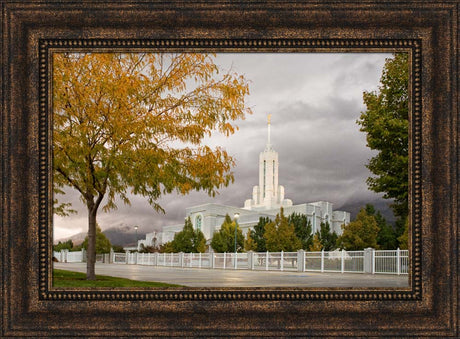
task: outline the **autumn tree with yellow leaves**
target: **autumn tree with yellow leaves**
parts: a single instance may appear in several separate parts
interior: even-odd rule
[[[264,237],[266,241],[266,247],[267,251],[274,252],[278,252],[282,251],[291,252],[296,251],[302,248],[302,244],[295,232],[295,228],[294,224],[289,222],[288,218],[284,214],[284,210],[282,207],[279,212],[276,216],[274,221],[270,222],[265,225],[265,230]]]
[[[212,196],[222,187],[229,185],[234,179],[231,171],[235,160],[221,147],[212,148],[202,144],[203,139],[216,132],[229,136],[238,128],[233,123],[251,112],[245,105],[245,98],[249,93],[248,82],[243,76],[230,72],[223,72],[214,62],[215,55],[187,53],[178,54],[158,53],[55,53],[53,59],[53,151],[54,187],[56,195],[65,192],[65,187],[70,187],[78,191],[88,211],[88,240],[87,279],[95,280],[95,260],[96,218],[99,210],[108,211],[116,208],[115,201],[116,197],[129,206],[129,194],[145,196],[156,211],[164,211],[157,201],[160,196],[175,191],[183,195],[193,190],[203,190]],[[55,212],[65,214],[65,204],[55,199]]]

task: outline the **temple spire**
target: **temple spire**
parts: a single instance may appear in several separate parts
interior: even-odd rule
[[[266,150],[270,150],[272,149],[271,144],[270,135],[271,119],[271,114],[269,114],[268,117],[268,126],[267,124],[268,130],[267,141]]]
[[[271,141],[271,118],[272,114],[268,114],[267,121],[267,143],[265,148],[259,155],[259,185],[253,187],[252,198],[245,201],[244,208],[250,210],[263,210],[278,209],[282,206],[285,207],[292,206],[292,201],[288,199],[284,199],[284,187],[278,184],[278,178],[279,160],[278,153],[272,148]]]

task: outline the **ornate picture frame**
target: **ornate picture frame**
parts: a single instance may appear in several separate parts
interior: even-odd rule
[[[97,1],[80,4],[72,2],[34,1],[17,3],[3,0],[2,8],[2,336],[256,336],[391,336],[407,334],[421,336],[458,336],[457,296],[458,252],[457,244],[458,228],[458,3],[377,2],[255,1],[236,3],[228,1],[184,2],[180,1],[162,2],[124,1],[114,4]],[[52,215],[52,103],[50,99],[50,57],[55,51],[147,51],[233,52],[407,52],[410,56],[411,73],[410,94],[410,177],[409,184],[410,228],[410,287],[405,289],[389,288],[225,288],[141,289],[57,289],[52,287],[52,233],[50,220]]]

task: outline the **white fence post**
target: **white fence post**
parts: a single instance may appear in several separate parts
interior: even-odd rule
[[[400,258],[400,248],[398,247],[396,252],[397,254],[396,258],[397,262],[397,275],[400,275],[401,271]]]
[[[284,267],[284,251],[281,251],[280,258],[280,270],[283,271]]]
[[[372,256],[373,252],[372,254],[373,249],[369,247],[370,248],[365,248],[363,252],[363,272],[366,273],[372,273],[373,261]]]
[[[375,253],[375,249],[372,249],[371,253],[372,257],[372,272],[370,273],[375,274],[376,262]]]
[[[210,258],[210,265],[211,267],[209,268],[214,269],[215,267],[215,257],[214,252],[210,251],[212,252],[209,252]]]
[[[304,273],[306,270],[306,261],[307,263],[306,258],[306,251],[303,251],[303,263],[302,268]]]
[[[226,267],[226,252],[224,252],[223,259],[223,268],[225,271]]]
[[[266,269],[268,272],[269,266],[269,253],[267,250],[266,255]]]
[[[236,271],[237,267],[237,258],[238,260],[237,252],[235,252],[234,255],[234,268]]]
[[[302,249],[297,251],[297,271],[301,272],[305,272],[305,251]]]
[[[184,266],[184,254],[185,253],[181,252],[179,254],[179,265],[182,269]]]
[[[344,273],[345,263],[344,259],[345,251],[346,250],[342,249],[341,254],[341,273]]]
[[[125,263],[128,264],[129,260],[129,256],[130,252],[128,251],[126,251],[125,259]]]
[[[247,252],[248,258],[248,269],[250,270],[254,270],[254,253],[253,251],[249,251]]]
[[[202,254],[203,253],[199,252],[199,268],[201,268],[202,264]]]
[[[324,270],[324,251],[322,248],[321,253],[321,271],[323,274]]]

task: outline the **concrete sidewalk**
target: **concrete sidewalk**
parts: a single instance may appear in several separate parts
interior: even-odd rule
[[[319,287],[339,287],[343,288],[360,287],[404,288],[409,287],[408,280],[408,275],[394,275],[351,273],[327,273],[284,271],[285,272],[269,271],[233,270],[184,268],[115,264],[96,264],[96,274],[112,276],[143,281],[153,281],[177,284],[192,287]],[[82,272],[86,272],[86,263],[54,263],[54,268]]]

